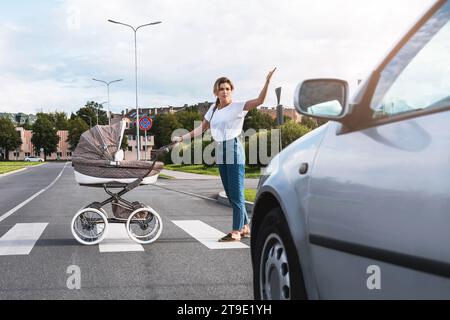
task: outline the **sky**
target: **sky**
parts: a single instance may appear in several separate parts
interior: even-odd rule
[[[21,112],[28,113],[62,111],[71,114],[90,101],[107,102],[107,86],[91,79],[109,80],[124,79],[110,86],[110,111],[115,112],[135,107],[134,33],[131,28],[107,22],[111,19],[136,26],[157,21],[161,24],[140,28],[137,33],[138,65],[138,98],[140,107],[180,106],[215,100],[212,89],[215,80],[223,75],[229,77],[235,85],[233,99],[238,102],[253,99],[259,95],[269,70],[278,67],[270,86],[265,106],[272,107],[276,105],[275,88],[282,87],[281,104],[293,107],[295,87],[305,79],[330,77],[349,81],[351,94],[356,90],[358,79],[364,79],[395,43],[434,1],[430,0],[232,0],[225,1],[205,0],[26,0],[10,1],[2,0],[0,4],[0,112]]]

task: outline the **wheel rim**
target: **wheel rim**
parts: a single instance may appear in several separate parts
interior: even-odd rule
[[[264,300],[290,300],[291,296],[291,287],[289,271],[289,266],[287,254],[285,247],[280,237],[276,234],[270,234],[265,242],[262,253],[262,257],[260,263],[260,282],[261,298]]]
[[[79,211],[74,217],[71,226],[72,233],[76,240],[83,244],[88,245],[93,245],[98,243],[102,241],[106,234],[107,230],[107,219],[104,214],[100,211],[96,209],[91,208],[87,208]]]
[[[147,208],[141,208],[137,210],[131,214],[127,221],[126,228],[130,238],[139,243],[144,244],[148,244],[156,241],[159,237],[162,231],[163,226],[162,221],[158,213],[148,206]]]

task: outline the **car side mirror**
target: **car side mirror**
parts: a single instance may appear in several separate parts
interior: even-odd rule
[[[346,114],[348,94],[348,84],[345,80],[331,79],[314,79],[310,80],[307,80],[300,84],[298,86],[295,93],[295,108],[301,114],[315,118],[331,120],[337,120],[343,118]]]

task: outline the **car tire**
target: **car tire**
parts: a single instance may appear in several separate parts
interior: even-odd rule
[[[297,251],[293,243],[290,232],[281,209],[276,207],[270,211],[264,219],[258,232],[255,244],[255,262],[253,266],[253,274],[254,294],[255,300],[305,300],[307,297]]]

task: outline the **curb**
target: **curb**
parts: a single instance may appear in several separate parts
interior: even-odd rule
[[[0,178],[3,177],[11,175],[17,173],[27,170],[27,168],[23,168],[21,169],[20,169],[6,173],[2,174],[0,174]]]
[[[225,191],[223,191],[219,193],[217,200],[220,203],[227,206],[231,207],[227,196],[226,195]],[[254,206],[254,203],[246,201],[245,203],[247,212],[248,212],[250,215],[252,211]]]

